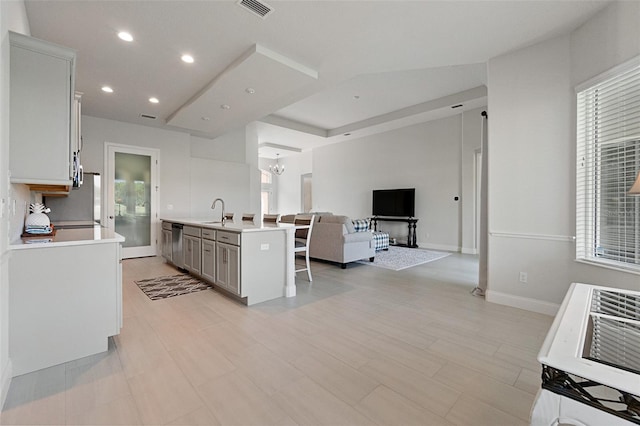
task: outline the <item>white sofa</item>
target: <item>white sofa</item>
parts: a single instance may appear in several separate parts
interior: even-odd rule
[[[342,268],[346,268],[346,263],[368,258],[372,263],[375,255],[375,243],[373,233],[368,230],[366,231],[356,232],[350,218],[346,216],[326,214],[318,214],[313,225],[309,246],[309,253],[312,258],[325,260],[340,263]]]

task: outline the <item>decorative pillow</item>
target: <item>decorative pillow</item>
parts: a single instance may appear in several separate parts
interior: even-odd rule
[[[361,232],[368,231],[370,227],[369,220],[367,219],[354,219],[356,220],[352,220],[353,225],[355,230],[355,232]]]

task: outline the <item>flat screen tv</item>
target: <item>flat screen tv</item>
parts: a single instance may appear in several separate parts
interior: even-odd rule
[[[411,188],[408,189],[373,190],[373,199],[372,214],[375,216],[402,217],[414,217],[415,213],[415,188]]]

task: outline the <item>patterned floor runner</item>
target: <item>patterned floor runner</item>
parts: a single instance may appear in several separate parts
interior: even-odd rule
[[[180,295],[201,291],[211,287],[204,282],[187,274],[177,274],[179,275],[165,276],[135,281],[139,288],[152,300],[163,299]]]
[[[388,251],[383,250],[376,253],[375,258],[373,263],[367,259],[358,261],[357,263],[389,269],[397,271],[440,259],[449,256],[451,253],[419,249],[394,246],[390,246]]]

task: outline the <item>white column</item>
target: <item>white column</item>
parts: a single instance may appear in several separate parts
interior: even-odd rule
[[[295,254],[294,250],[295,246],[295,233],[296,229],[293,227],[286,229],[286,272],[285,293],[285,297],[296,297],[295,272]]]

